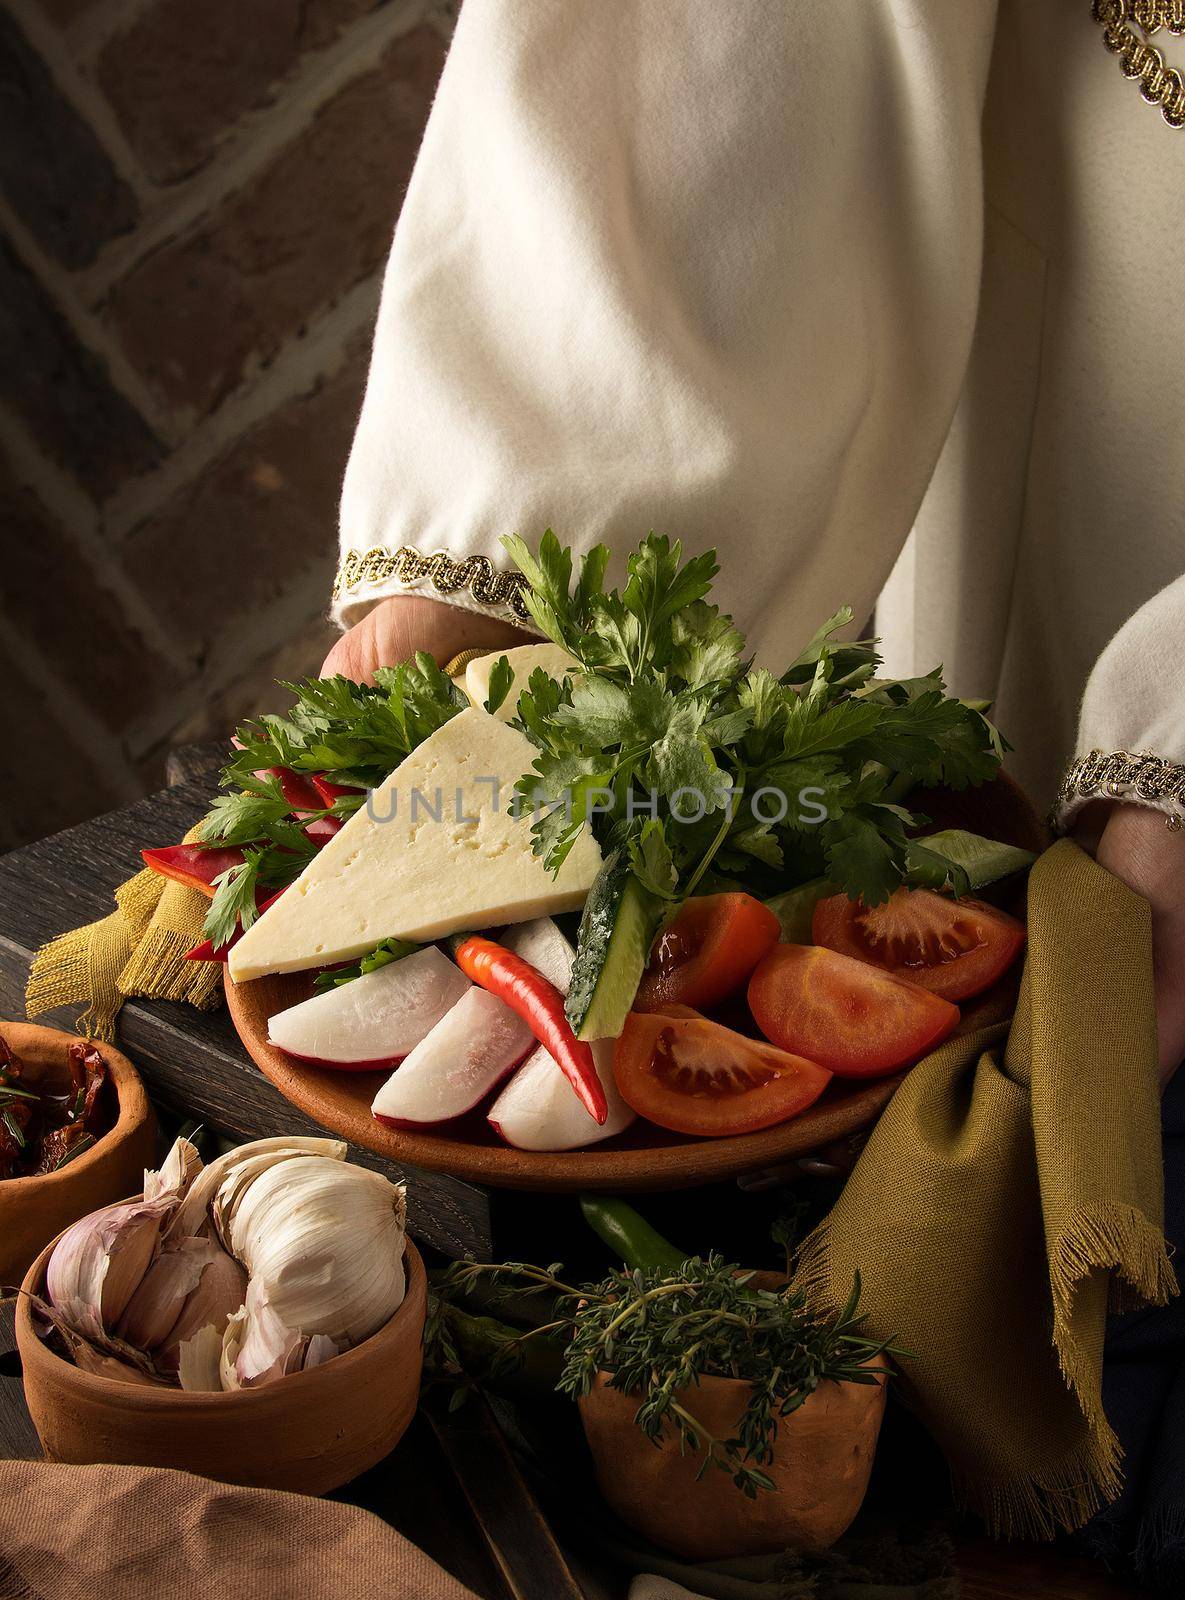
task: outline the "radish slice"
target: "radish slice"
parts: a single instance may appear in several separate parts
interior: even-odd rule
[[[378,1121],[394,1127],[418,1126],[444,1122],[470,1111],[525,1058],[535,1042],[530,1028],[501,1000],[481,988],[472,987],[409,1054],[376,1095],[371,1111]]]
[[[560,1151],[582,1148],[620,1133],[635,1120],[635,1115],[618,1094],[612,1068],[614,1040],[599,1040],[591,1046],[598,1073],[605,1090],[609,1110],[605,1124],[599,1126],[575,1096],[556,1062],[541,1046],[536,1049],[500,1093],[487,1115],[491,1127],[506,1143],[523,1150]]]
[[[621,1101],[612,1072],[613,1040],[593,1042],[592,1051],[609,1106],[607,1122],[599,1126],[580,1103],[554,1059],[542,1046],[535,1049],[497,1098],[487,1117],[492,1128],[507,1144],[527,1150],[558,1151],[580,1148],[619,1134],[635,1120],[635,1114]],[[574,954],[572,947],[551,918],[541,918],[506,930],[500,942],[536,968],[564,994],[569,988]]]
[[[472,986],[456,965],[433,945],[274,1015],[269,1022],[269,1042],[303,1060],[348,1070],[368,1070],[389,1066],[404,1058]]]
[[[563,995],[569,990],[575,950],[551,918],[543,917],[506,929],[500,937],[499,942],[533,967]]]

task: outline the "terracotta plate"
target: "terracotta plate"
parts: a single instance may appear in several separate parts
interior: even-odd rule
[[[401,1164],[435,1170],[495,1187],[548,1191],[633,1191],[677,1189],[733,1177],[762,1166],[798,1157],[871,1124],[890,1099],[901,1075],[850,1088],[835,1081],[813,1107],[789,1122],[759,1132],[719,1139],[696,1139],[675,1134],[640,1121],[623,1134],[587,1150],[550,1154],[516,1150],[496,1139],[479,1113],[443,1128],[414,1132],[386,1129],[372,1118],[369,1107],[385,1073],[348,1073],[317,1069],[300,1063],[266,1042],[269,1017],[309,996],[312,981],[303,973],[233,984],[227,976],[226,991],[231,1018],[251,1058],[287,1098],[334,1133]],[[1043,825],[1025,796],[1011,780],[1004,777],[967,793],[928,792],[921,807],[937,827],[958,826],[1036,851],[1049,842]],[[960,1033],[1010,1015],[1015,989],[1014,977],[965,1007]]]

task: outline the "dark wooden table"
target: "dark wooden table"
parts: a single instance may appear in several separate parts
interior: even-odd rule
[[[342,1494],[382,1516],[486,1600],[581,1600],[594,1594],[559,1549],[489,1411],[479,1402],[450,1417],[436,1404],[425,1407],[397,1452]],[[24,988],[31,954],[48,938],[112,910],[111,891],[140,866],[140,848],[176,842],[207,808],[220,748],[207,746],[180,753],[170,761],[171,787],[147,799],[0,858],[0,1017],[24,1017]],[[281,1097],[243,1052],[223,1009],[206,1013],[167,1003],[132,1001],[121,1012],[118,1041],[136,1063],[158,1108],[236,1139],[323,1131]],[[410,1226],[419,1241],[444,1255],[491,1259],[499,1232],[516,1239],[535,1229],[547,1259],[557,1210],[532,1197],[492,1196],[477,1186],[418,1170],[402,1171],[371,1153],[351,1147],[351,1158],[407,1181]],[[959,1548],[964,1600],[1117,1600],[1134,1592],[1090,1567],[1038,1547],[1007,1547],[973,1539]],[[41,1452],[24,1403],[12,1333],[12,1307],[0,1308],[0,1458],[36,1458]],[[68,1028],[74,1020],[69,1011],[41,1019]]]

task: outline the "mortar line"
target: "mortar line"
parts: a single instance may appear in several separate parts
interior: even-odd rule
[[[32,0],[8,0],[12,13],[59,92],[94,134],[97,142],[119,176],[133,192],[142,209],[146,209],[151,196],[150,183],[122,131],[113,110],[99,89],[81,71],[73,49],[60,47],[67,40],[64,32],[51,24]]]
[[[51,659],[47,658],[35,637],[23,634],[21,638],[22,658],[20,663],[23,675],[32,681],[33,688],[44,687],[46,698],[69,726],[83,752],[94,763],[101,776],[111,781],[118,797],[133,800],[145,793],[132,761],[123,745],[121,736],[106,726],[78,694],[70,680],[59,672]],[[11,615],[6,608],[0,607],[0,612]]]
[[[210,642],[200,666],[186,682],[187,693],[173,695],[153,712],[146,713],[129,724],[123,732],[138,762],[148,758],[168,741],[172,732],[200,708],[230,689],[235,682],[274,655],[298,630],[309,623],[316,612],[310,610],[308,603],[315,591],[322,601],[316,611],[327,612],[334,556],[329,551],[323,570],[312,566],[274,600],[251,613],[250,634],[253,639],[266,638],[266,642],[246,663],[236,653],[236,641],[242,641],[242,630],[225,629]]]
[[[187,668],[191,662],[162,624],[144,594],[104,540],[102,514],[79,485],[45,456],[21,418],[0,402],[0,438],[17,466],[19,480],[34,493],[46,510],[70,533],[82,554],[96,586],[109,592],[119,606],[124,620],[160,658],[174,667]]]
[[[321,380],[331,379],[340,368],[344,344],[373,325],[377,308],[381,277],[377,274],[355,286],[311,322],[306,333],[289,341],[257,377],[240,388],[177,446],[152,473],[130,480],[104,504],[104,522],[115,547],[125,542],[129,535],[231,447],[279,409],[285,402],[311,392]]]
[[[169,449],[181,440],[175,419],[163,409],[154,394],[126,356],[118,339],[106,328],[100,318],[77,295],[77,277],[50,257],[15,213],[5,197],[0,194],[0,229],[21,263],[47,295],[83,349],[103,361],[111,385]]]
[[[258,176],[311,125],[318,112],[344,88],[377,66],[388,45],[425,19],[427,0],[393,0],[357,22],[329,46],[306,54],[290,79],[283,81],[276,99],[242,115],[227,143],[216,147],[208,163],[190,178],[157,191],[157,204],[144,216],[135,232],[110,241],[81,276],[81,293],[89,303],[99,305],[119,281],[168,241],[179,237]]]

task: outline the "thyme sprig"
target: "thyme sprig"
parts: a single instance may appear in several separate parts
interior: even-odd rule
[[[469,1293],[480,1283],[510,1297],[528,1286],[555,1296],[556,1317],[504,1344],[502,1364],[521,1357],[529,1341],[544,1338],[565,1343],[558,1390],[574,1399],[589,1393],[599,1373],[609,1374],[611,1386],[639,1398],[635,1422],[655,1445],[672,1436],[682,1450],[701,1454],[700,1476],[712,1467],[725,1471],[740,1490],[750,1497],[775,1486],[768,1472],[780,1421],[797,1410],[824,1381],[871,1383],[889,1371],[877,1358],[905,1354],[888,1340],[875,1341],[863,1335],[858,1274],[848,1301],[838,1316],[820,1317],[808,1310],[803,1292],[789,1283],[775,1288],[758,1287],[753,1276],[715,1254],[689,1259],[675,1275],[661,1268],[613,1272],[597,1284],[571,1285],[562,1278],[563,1265],[457,1263],[437,1286],[442,1298]],[[740,1379],[751,1388],[734,1437],[717,1438],[695,1417],[693,1392],[704,1376]]]

